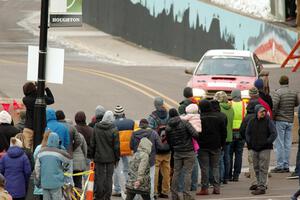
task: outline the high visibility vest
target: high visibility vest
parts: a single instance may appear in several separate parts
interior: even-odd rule
[[[235,131],[236,129],[236,131],[240,129],[241,124],[246,114],[246,103],[242,101],[238,102],[236,102],[232,101],[232,107],[234,111],[233,129]]]

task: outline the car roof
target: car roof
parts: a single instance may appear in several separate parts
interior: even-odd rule
[[[219,49],[217,50],[210,50],[205,53],[205,56],[229,56],[233,57],[231,56],[244,57],[251,57],[252,53],[253,52],[248,51],[238,50]]]

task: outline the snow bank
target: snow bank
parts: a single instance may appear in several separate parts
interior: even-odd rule
[[[271,15],[271,13],[270,0],[210,0],[213,2],[217,4],[219,4],[223,6],[249,15],[268,20],[275,20],[275,17]]]

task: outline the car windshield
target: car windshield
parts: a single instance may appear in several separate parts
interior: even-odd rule
[[[255,75],[255,68],[252,61],[250,57],[239,57],[217,56],[207,56],[205,57],[204,57],[198,68],[196,72],[196,75],[222,75],[243,76],[250,76],[254,77]]]

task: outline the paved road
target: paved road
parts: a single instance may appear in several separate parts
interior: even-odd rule
[[[151,111],[153,107],[152,101],[154,96],[165,95],[168,104],[173,107],[182,97],[182,90],[190,76],[183,73],[183,67],[176,67],[126,66],[128,67],[104,63],[89,57],[82,56],[76,51],[67,48],[66,51],[64,85],[59,85],[49,84],[55,96],[55,102],[54,108],[65,110],[67,117],[72,119],[76,111],[83,110],[86,112],[88,117],[92,116],[96,105],[101,104],[108,109],[112,109],[118,104],[123,105],[127,111],[127,115],[132,118],[137,119],[147,116]],[[17,25],[17,22],[24,18],[34,11],[39,9],[39,1],[27,0],[17,1],[10,0],[6,1],[1,1],[0,14],[0,97],[22,98],[22,86],[26,80],[27,60],[27,45],[38,45],[38,38],[32,35]],[[249,181],[243,177],[239,183],[231,183],[222,188],[222,195],[219,196],[213,195],[206,197],[199,197],[199,199],[239,200],[246,199],[288,199],[288,196],[298,187],[297,181],[289,181],[285,179],[286,175],[275,175],[270,180],[270,189],[267,194],[272,197],[252,198],[247,189],[249,185]],[[271,89],[278,87],[278,81],[281,74],[288,74],[291,78],[291,87],[299,91],[299,72],[291,74],[290,69],[269,69],[271,73]],[[49,42],[49,46],[54,47],[64,47],[55,42]],[[292,158],[294,158],[296,147],[294,147]]]

